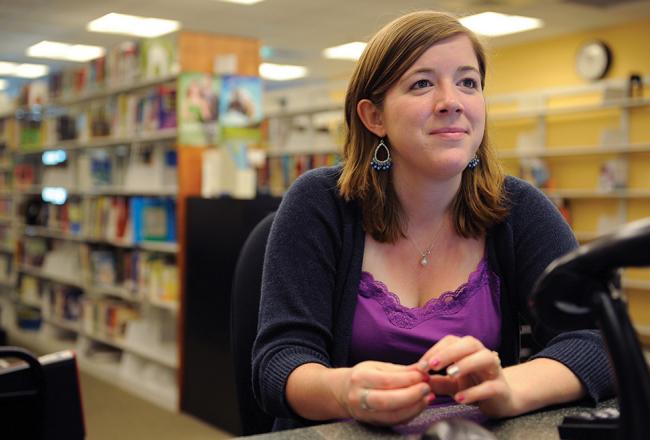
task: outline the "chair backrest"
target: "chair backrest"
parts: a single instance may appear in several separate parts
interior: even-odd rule
[[[231,341],[240,418],[243,436],[263,433],[271,431],[274,418],[261,410],[256,401],[252,391],[251,372],[251,358],[252,348],[257,332],[259,304],[260,300],[262,271],[266,244],[272,222],[275,214],[271,213],[258,223],[249,235],[240,252],[234,273],[231,302]]]

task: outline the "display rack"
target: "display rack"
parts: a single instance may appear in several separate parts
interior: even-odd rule
[[[187,72],[211,73],[217,56],[236,57],[234,75],[256,75],[259,64],[259,41],[184,31],[158,39],[126,44],[110,51],[106,62],[93,61],[72,73],[49,77],[49,95],[31,83],[21,96],[23,102],[13,110],[0,113],[0,287],[0,324],[7,330],[10,342],[43,353],[69,348],[76,349],[81,369],[168,409],[179,410],[182,390],[179,384],[182,366],[180,360],[183,312],[183,237],[176,233],[184,230],[184,198],[200,193],[200,157],[207,146],[183,146],[177,127],[176,92],[180,76]],[[158,43],[167,53],[166,65],[147,70],[146,48]],[[53,163],[45,156],[54,154],[65,159]],[[110,63],[117,57],[119,61],[112,70]],[[56,200],[63,193],[63,202]]]

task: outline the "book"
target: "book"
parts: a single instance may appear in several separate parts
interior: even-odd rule
[[[155,38],[149,38],[141,40],[140,67],[143,78],[148,79],[163,77],[178,73],[179,69],[178,54],[176,50],[177,42],[176,34],[169,34]]]
[[[260,77],[229,75],[222,78],[221,98],[219,104],[219,121],[222,131],[221,137],[228,141],[246,141],[258,144],[261,140],[261,123],[263,118],[262,105],[262,81]]]
[[[176,87],[172,85],[163,85],[158,87],[158,93],[157,97],[158,101],[158,120],[157,129],[165,129],[177,127],[176,91]]]
[[[149,240],[152,241],[168,241],[172,242],[176,241],[176,223],[175,200],[171,198],[133,197],[130,200],[130,206],[131,222],[133,230],[133,242],[138,243]]]
[[[218,122],[221,87],[221,81],[219,77],[201,73],[182,73],[179,78],[177,95],[178,109],[178,141],[179,145],[196,146],[207,146],[214,145],[218,142],[219,128]]]

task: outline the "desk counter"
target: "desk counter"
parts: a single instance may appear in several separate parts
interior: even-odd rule
[[[349,421],[325,424],[312,427],[246,437],[250,439],[261,440],[317,440],[378,439],[418,439],[423,431],[435,421],[456,416],[468,418],[474,420],[481,420],[482,416],[475,407],[463,405],[453,405],[453,406],[433,408],[428,409],[408,424],[389,428],[379,428],[361,424],[355,421]],[[536,412],[508,419],[487,422],[484,426],[493,432],[498,439],[554,440],[559,439],[557,427],[561,422],[564,416],[574,414],[583,410],[593,410],[593,407],[579,406],[565,406]],[[598,405],[598,408],[616,407],[616,400],[612,399]]]

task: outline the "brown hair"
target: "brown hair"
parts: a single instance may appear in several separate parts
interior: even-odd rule
[[[474,34],[459,23],[457,19],[447,14],[431,11],[420,11],[405,15],[386,25],[371,39],[358,62],[347,90],[345,105],[347,132],[343,153],[344,159],[343,170],[338,182],[340,194],[345,200],[359,200],[362,209],[364,229],[377,241],[394,243],[404,235],[401,206],[393,188],[391,172],[373,170],[369,163],[378,142],[377,137],[366,128],[357,113],[357,103],[363,99],[368,99],[381,109],[387,92],[424,52],[439,41],[460,34],[466,35],[472,44],[478,61],[482,87],[485,81],[486,63],[484,49]],[[491,226],[504,218],[508,211],[504,203],[503,186],[504,174],[494,152],[489,144],[486,130],[477,152],[481,164],[473,170],[467,169],[463,171],[460,188],[452,202],[452,213],[456,232],[463,237],[478,237]]]

